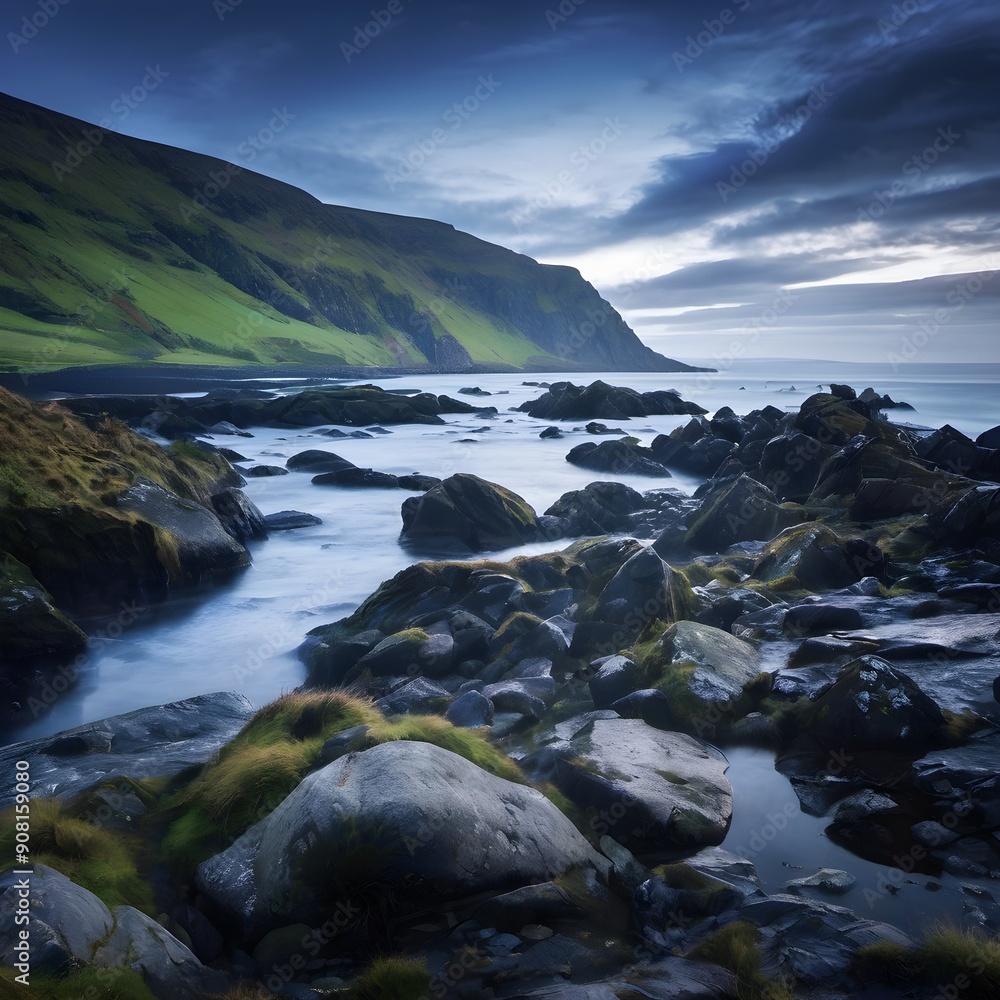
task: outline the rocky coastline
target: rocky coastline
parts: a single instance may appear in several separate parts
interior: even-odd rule
[[[322,447],[273,467],[245,464],[238,437],[258,427],[331,428],[327,436],[372,435],[396,423],[440,424],[443,413],[498,417],[500,408],[429,394],[353,385],[288,394],[219,388],[202,397],[91,396],[37,404],[0,389],[1,643],[6,700],[19,702],[87,643],[80,616],[137,600],[152,601],[249,568],[248,541],[309,521],[305,512],[261,513],[241,490],[245,477],[308,473],[319,488],[401,489],[400,538],[417,561],[379,586],[351,615],[309,629],[298,650],[307,674],[302,687],[255,711],[239,693],[221,693],[141,710],[0,750],[4,774],[31,764],[31,855],[16,855],[17,797],[3,790],[3,862],[19,856],[31,869],[31,968],[41,997],[196,998],[330,997],[751,998],[936,997],[949,985],[971,997],[1000,992],[1000,907],[983,884],[1000,878],[1000,733],[996,725],[1000,591],[1000,432],[993,427],[974,441],[949,426],[923,432],[888,421],[897,400],[834,383],[792,411],[707,411],[673,393],[556,382],[519,409],[545,424],[584,420],[595,441],[567,449],[566,461],[600,472],[602,479],[555,499],[542,513],[505,486],[470,474],[399,477],[357,466]],[[829,867],[791,875],[783,892],[765,892],[752,860],[722,848],[735,809],[726,751],[747,745],[771,751],[807,814],[827,818],[826,836],[852,853],[916,873],[950,872],[973,882],[966,928],[930,928],[919,938],[836,903],[853,876]],[[20,877],[12,864],[0,876],[0,997],[15,989]],[[659,413],[691,418],[646,446],[614,424]],[[692,497],[670,488],[671,471],[703,479]],[[489,553],[537,542],[547,550],[500,561]],[[624,474],[650,477],[644,492],[615,480]],[[204,442],[206,432],[233,442],[234,449]]]

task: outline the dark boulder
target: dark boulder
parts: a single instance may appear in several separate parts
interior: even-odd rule
[[[857,609],[852,607],[841,607],[816,602],[798,605],[791,608],[785,613],[782,624],[782,629],[785,633],[800,637],[825,635],[835,631],[853,631],[863,627],[863,619]]]
[[[327,472],[314,476],[311,481],[314,485],[351,487],[384,488],[396,489],[400,486],[399,479],[394,475],[369,469],[356,468],[352,467],[331,472]]]
[[[421,497],[414,497],[404,501],[402,508],[403,525],[402,536],[406,542],[472,551],[501,549],[540,540],[542,536],[535,511],[521,497],[498,485],[469,474],[455,474],[431,489]]]
[[[426,492],[441,482],[440,478],[428,475],[417,474],[415,473],[398,477],[397,487],[405,490],[419,492]]]
[[[316,474],[321,473],[335,472],[347,469],[355,468],[354,464],[331,452],[322,451],[317,449],[311,449],[300,453],[288,459],[286,465],[289,470],[312,473]]]
[[[626,438],[620,440],[600,442],[586,442],[575,447],[567,454],[566,459],[569,463],[600,472],[609,472],[618,475],[639,475],[669,478],[670,474],[666,468],[655,460],[650,449],[640,446],[631,439]]]
[[[843,668],[835,683],[812,703],[812,710],[802,722],[802,732],[824,746],[834,748],[855,748],[928,747],[942,742],[946,721],[940,707],[918,687],[912,679],[877,656],[870,655],[862,657]]]
[[[721,483],[705,496],[699,508],[689,516],[689,525],[684,544],[696,552],[720,552],[739,542],[750,541],[769,541],[785,529],[803,522],[807,515],[799,508],[780,506],[772,490],[744,475],[734,481]]]
[[[467,728],[477,728],[491,725],[494,717],[494,704],[487,696],[476,690],[469,690],[458,696],[451,704],[445,714],[445,718],[455,726]]]
[[[631,514],[648,506],[643,495],[623,484],[614,482],[595,482],[587,485],[584,489],[565,493],[545,511],[546,515],[560,518],[563,529],[563,534],[570,537],[607,534],[629,530]]]
[[[218,516],[204,507],[182,498],[152,481],[140,479],[119,497],[117,504],[119,510],[135,515],[170,536],[172,550],[168,574],[178,583],[194,583],[246,567],[251,562],[246,548],[225,530]]]
[[[278,466],[268,465],[263,464],[254,466],[245,471],[245,475],[251,478],[264,478],[280,476],[289,474],[289,470]]]
[[[542,397],[521,404],[518,409],[535,417],[553,420],[584,419],[624,419],[654,415],[668,415],[706,412],[703,408],[684,400],[674,392],[658,391],[642,393],[627,387],[611,386],[601,380],[584,387],[565,382],[554,383]]]
[[[728,765],[722,753],[682,734],[663,732],[635,719],[602,719],[589,722],[568,741],[546,749],[555,756],[555,781],[562,791],[581,806],[616,817],[615,804],[622,814],[611,821],[614,839],[629,849],[656,850],[697,847],[722,843],[732,816],[732,790],[724,775]]]
[[[251,540],[266,538],[268,529],[264,516],[252,501],[239,489],[228,488],[211,496],[212,505],[223,527],[237,542],[244,544]]]
[[[634,692],[642,681],[642,671],[634,661],[624,655],[615,655],[606,659],[598,665],[595,673],[590,678],[588,683],[595,708],[599,709],[610,708],[616,702]]]
[[[991,450],[1000,450],[1000,426],[996,426],[984,432],[978,436],[975,443],[980,447]]]
[[[296,511],[282,511],[264,515],[265,525],[269,531],[286,530],[322,524],[322,519],[309,513]]]
[[[768,543],[753,569],[753,577],[778,589],[818,591],[842,588],[857,582],[867,576],[884,576],[886,572],[886,558],[878,547],[841,540],[827,527],[817,522],[808,523],[786,529]]]
[[[84,647],[87,642],[87,635],[55,607],[50,596],[25,566],[7,554],[0,553],[0,664],[44,654],[69,652]]]
[[[674,621],[689,617],[697,607],[697,600],[686,577],[661,559],[652,548],[643,548],[630,557],[619,569],[603,589],[593,610],[593,617],[599,620],[628,626],[630,631],[638,631],[645,624],[653,620]]]

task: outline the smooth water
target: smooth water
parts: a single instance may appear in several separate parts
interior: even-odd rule
[[[4,727],[4,743],[41,736],[115,714],[219,690],[243,691],[258,707],[302,683],[305,670],[294,654],[308,629],[349,615],[379,584],[416,559],[399,543],[401,491],[312,486],[309,474],[293,473],[281,477],[248,480],[246,493],[266,513],[290,508],[314,513],[324,520],[320,526],[281,532],[251,546],[253,567],[231,580],[141,611],[136,620],[83,623],[93,638],[74,685],[38,716],[25,708]],[[566,423],[562,440],[539,440],[538,433],[548,423],[508,410],[543,391],[522,385],[525,375],[444,376],[375,380],[386,388],[427,390],[499,408],[497,417],[445,416],[445,426],[394,426],[370,439],[329,439],[314,431],[255,429],[253,438],[215,438],[215,443],[238,449],[251,463],[277,464],[307,448],[325,448],[361,466],[398,474],[417,472],[443,477],[469,471],[516,491],[541,513],[565,491],[581,488],[601,475],[567,464],[564,456],[576,443],[594,438]],[[844,382],[860,390],[869,385],[917,407],[894,415],[903,422],[934,427],[947,423],[972,436],[1000,423],[1000,365],[932,367],[911,365],[895,373],[891,367],[796,361],[754,361],[717,374],[600,374],[568,376],[584,384],[599,377],[642,390],[673,388],[712,411],[728,404],[739,414],[770,404],[793,410],[823,383]],[[822,864],[858,873],[858,885],[839,900],[864,914],[905,926],[957,907],[962,893],[945,875],[947,895],[909,885],[868,905],[863,889],[878,887],[879,870],[832,843],[821,833],[826,821],[796,813],[780,836],[753,857],[770,892]],[[795,800],[786,779],[774,771],[770,753],[737,750],[730,753],[737,808],[727,847],[749,847],[752,836],[766,827],[769,814]],[[631,420],[622,425],[645,443],[690,419],[683,416]],[[626,475],[618,478],[641,491],[669,485],[690,494],[700,481],[681,475],[665,481]],[[477,385],[497,395],[481,399],[456,395],[466,385]],[[512,550],[502,555],[564,547],[567,541]],[[554,382],[566,375],[527,375],[530,380]],[[784,861],[805,866],[803,873],[783,866]],[[296,392],[307,383],[299,382],[282,391]]]

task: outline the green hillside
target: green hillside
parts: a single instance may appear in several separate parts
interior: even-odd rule
[[[341,366],[411,366],[451,370],[489,367],[549,369],[680,370],[687,368],[646,348],[613,309],[575,269],[544,265],[436,222],[325,205],[300,189],[202,155],[116,134],[0,94],[0,365],[4,370],[44,371],[73,366],[170,362],[214,367],[293,364],[325,369]]]

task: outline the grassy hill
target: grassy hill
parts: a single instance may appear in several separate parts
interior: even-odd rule
[[[0,94],[0,370],[35,372],[85,365],[105,366],[165,363],[219,367],[298,365],[320,370],[347,366],[420,367],[447,370],[483,368],[646,370],[687,370],[644,346],[618,314],[574,268],[545,265],[437,222],[326,205],[299,189],[203,155],[117,134]]]

